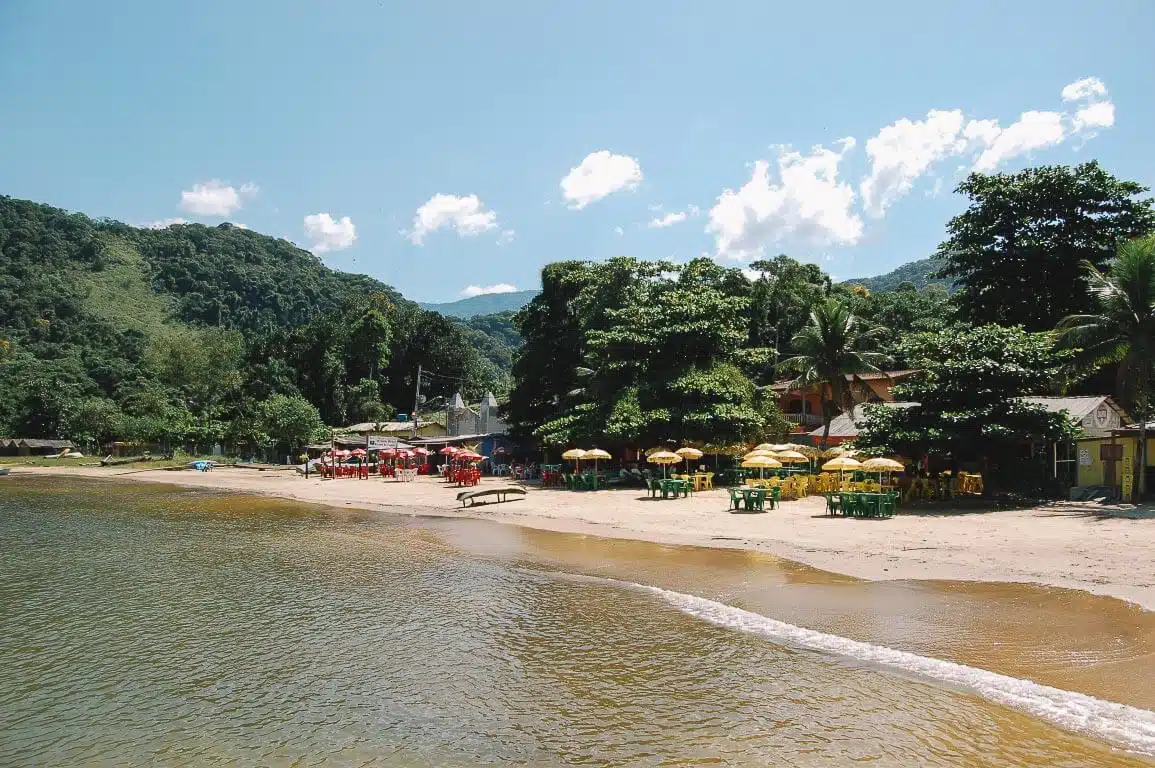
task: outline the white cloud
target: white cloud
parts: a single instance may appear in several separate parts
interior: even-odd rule
[[[991,172],[1007,160],[1026,153],[1062,142],[1066,135],[1062,113],[1046,111],[1027,111],[1022,114],[1019,120],[1002,130],[991,140],[975,162],[974,169],[981,172]]]
[[[969,120],[963,131],[963,136],[970,144],[985,147],[992,143],[1002,130],[998,120]]]
[[[504,245],[513,241],[517,235],[514,229],[503,229],[500,234],[497,241],[497,245]]]
[[[561,180],[560,185],[565,198],[573,209],[580,209],[615,192],[625,188],[635,188],[644,178],[638,161],[630,156],[613,154],[607,150],[600,150],[589,154]]]
[[[1079,132],[1113,126],[1115,119],[1115,109],[1113,103],[1109,101],[1105,101],[1092,104],[1077,111],[1073,120],[1075,131]]]
[[[1096,77],[1087,77],[1071,83],[1062,88],[1061,94],[1063,101],[1076,101],[1098,97],[1107,96],[1107,90],[1105,84]]]
[[[623,227],[617,225],[614,229],[615,234],[619,236],[623,236],[624,235],[624,231]]]
[[[469,285],[460,292],[461,297],[472,297],[480,295],[491,294],[511,293],[518,290],[515,285],[502,283],[488,286]]]
[[[460,237],[473,236],[498,227],[497,212],[483,210],[484,206],[477,195],[460,196],[437,193],[416,210],[412,229],[408,234],[409,239],[416,245],[422,245],[426,236],[430,233],[444,227],[454,229]]]
[[[714,236],[718,255],[738,259],[757,255],[768,245],[790,238],[812,245],[854,244],[862,237],[863,220],[851,209],[856,195],[850,185],[837,179],[839,163],[856,142],[850,137],[840,140],[839,152],[817,145],[808,155],[782,148],[777,163],[780,182],[775,184],[770,177],[770,164],[763,160],[756,161],[750,180],[737,191],[726,189],[710,211],[706,231]]]
[[[699,212],[698,207],[691,205],[684,211],[674,212],[670,212],[659,218],[654,218],[646,225],[650,228],[665,228],[684,221],[689,217],[696,216]]]
[[[346,215],[337,221],[328,213],[319,213],[305,216],[303,221],[306,234],[310,242],[309,248],[313,253],[320,254],[325,252],[347,248],[353,244],[356,239],[355,227],[350,217]]]
[[[909,193],[915,180],[922,175],[938,160],[962,150],[966,140],[959,140],[963,130],[964,117],[961,110],[929,110],[925,120],[915,121],[903,118],[881,129],[878,135],[868,140],[865,147],[871,162],[871,173],[859,186],[865,210],[872,216],[881,217],[896,199]]]
[[[187,220],[182,218],[169,218],[155,221],[144,224],[144,228],[155,229],[164,229],[170,226],[188,224]]]
[[[207,216],[227,216],[243,207],[244,201],[255,196],[260,189],[252,183],[243,184],[239,189],[215,179],[207,182],[194,184],[192,188],[181,192],[180,208],[191,213]]]

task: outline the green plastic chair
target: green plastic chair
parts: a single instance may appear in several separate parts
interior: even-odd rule
[[[730,487],[729,491],[730,501],[730,505],[729,509],[734,510],[741,508],[742,503],[742,498],[736,489]]]
[[[827,504],[827,514],[833,516],[841,512],[841,500],[836,498],[835,494],[831,493],[826,493],[825,496]]]

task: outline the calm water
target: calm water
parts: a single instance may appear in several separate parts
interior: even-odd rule
[[[0,479],[0,765],[440,765],[848,765],[1151,765],[1136,750],[1155,751],[1155,615],[1112,601],[1060,590],[939,583],[865,584],[752,553],[673,547],[553,534],[475,521],[384,517],[274,501],[154,487],[14,478]]]

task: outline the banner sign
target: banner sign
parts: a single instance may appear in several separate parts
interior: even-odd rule
[[[398,444],[398,437],[376,434],[369,434],[367,437],[367,450],[396,449]]]

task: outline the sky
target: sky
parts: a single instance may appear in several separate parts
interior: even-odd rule
[[[144,226],[228,221],[295,242],[334,268],[373,275],[418,301],[445,301],[479,293],[538,287],[540,266],[552,261],[630,256],[681,261],[705,255],[735,268],[778,252],[819,264],[838,279],[878,274],[932,253],[965,200],[951,191],[966,174],[1097,159],[1116,176],[1155,186],[1155,58],[1149,45],[1155,17],[1153,0],[988,2],[774,3],[757,0],[532,3],[520,1],[409,3],[361,0],[162,3],[147,1],[8,0],[0,3],[0,193]]]

